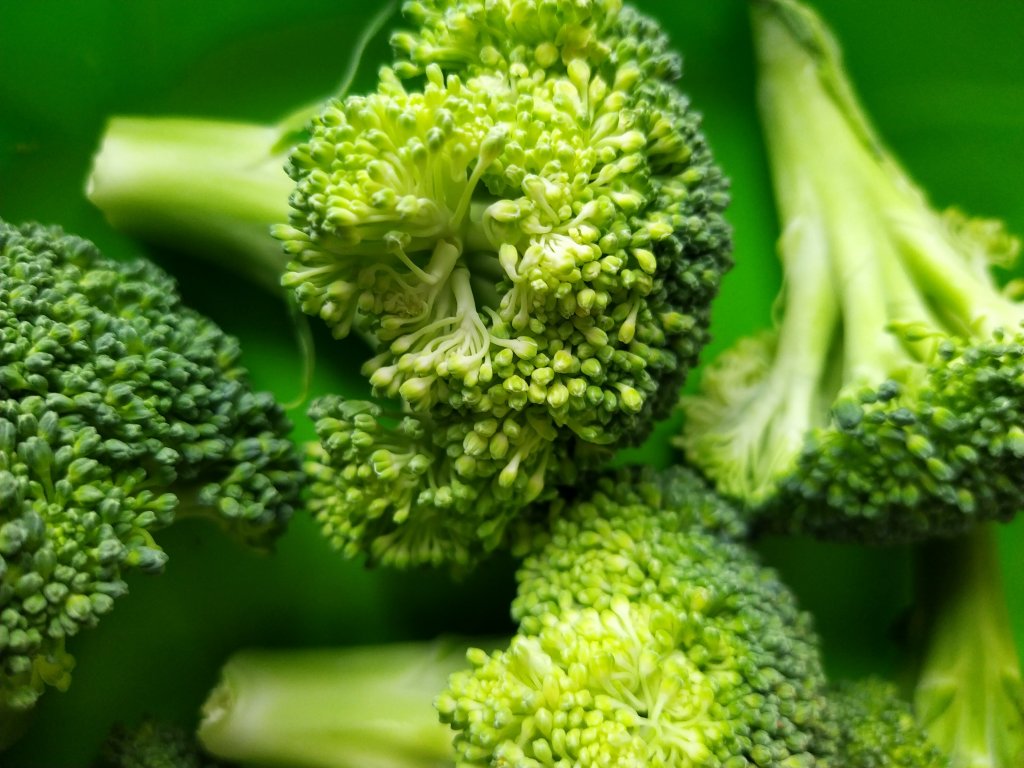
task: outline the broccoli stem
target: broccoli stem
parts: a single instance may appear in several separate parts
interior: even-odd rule
[[[199,118],[113,118],[108,124],[87,185],[87,197],[102,210],[112,225],[142,239],[200,252],[242,272],[267,288],[280,292],[280,279],[289,258],[280,244],[270,236],[270,225],[288,221],[288,198],[293,185],[283,168],[287,152],[276,149],[282,134],[277,127]]]
[[[850,87],[838,48],[823,25],[806,9],[788,0],[759,0],[752,8],[760,75],[758,94],[781,218],[790,224],[822,216],[835,291],[840,297],[843,329],[844,383],[855,384],[900,377],[901,371],[923,353],[924,347],[899,330],[913,325],[948,334],[989,337],[996,328],[1015,328],[1023,318],[1020,307],[1003,295],[988,272],[989,262],[999,255],[1001,244],[997,236],[973,241],[957,234],[948,220],[932,210],[926,198],[881,143]],[[786,270],[787,291],[794,291],[793,280],[820,281],[821,272]],[[809,286],[799,293],[807,296],[813,289]]]
[[[915,712],[933,741],[952,758],[951,768],[1009,768],[1024,765],[1024,682],[1011,628],[1000,570],[994,525],[982,525],[963,538],[930,542],[921,547],[918,573],[924,616],[925,639],[914,695]]]
[[[281,652],[249,651],[234,655],[224,667],[221,680],[204,705],[198,735],[205,748],[217,757],[246,762],[284,764],[297,768],[445,768],[453,764],[452,732],[441,723],[432,701],[446,688],[449,675],[466,666],[467,643],[451,640],[359,648]]]

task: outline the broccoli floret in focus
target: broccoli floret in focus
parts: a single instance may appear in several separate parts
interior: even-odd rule
[[[605,462],[617,448],[639,442],[674,405],[681,384],[707,341],[710,305],[730,261],[731,237],[723,217],[728,185],[711,156],[696,114],[675,84],[682,66],[658,25],[615,0],[510,0],[500,3],[405,3],[414,30],[395,34],[396,63],[381,69],[376,92],[332,99],[323,106],[286,162],[294,187],[278,194],[270,134],[223,124],[218,139],[196,150],[193,131],[179,122],[111,123],[90,180],[90,195],[118,227],[163,237],[168,219],[191,217],[174,196],[153,191],[166,186],[203,189],[228,161],[216,146],[254,138],[265,159],[245,164],[247,175],[267,168],[282,211],[272,230],[284,245],[278,275],[308,314],[321,317],[339,339],[356,331],[374,350],[362,368],[381,403],[350,402],[337,395],[313,406],[322,445],[310,457],[315,511],[330,539],[347,552],[392,565],[451,562],[464,567],[508,540],[507,529],[528,503],[555,496],[555,486]],[[239,179],[240,193],[204,194],[203,223],[212,236],[253,230],[237,226],[239,210],[253,212],[252,188]],[[137,153],[144,178],[129,173]],[[239,251],[251,246],[251,237],[236,237]],[[159,173],[161,158],[169,160],[168,176]],[[223,225],[210,221],[221,205]]]
[[[52,227],[30,224],[18,227],[0,222],[0,723],[30,711],[45,687],[67,688],[74,662],[64,643],[82,629],[93,627],[127,590],[125,578],[131,571],[160,572],[167,558],[152,535],[182,515],[201,515],[214,519],[235,536],[252,545],[266,548],[281,531],[297,500],[301,471],[284,411],[269,394],[252,392],[240,362],[237,342],[204,317],[182,305],[172,279],[147,261],[118,262],[104,258],[92,243]]]
[[[745,530],[739,515],[690,472],[625,469],[603,475],[556,517],[549,538],[522,564],[513,614],[520,626],[512,640],[455,654],[430,645],[308,653],[268,652],[228,663],[223,684],[210,697],[200,735],[207,749],[225,758],[338,768],[374,763],[396,768],[419,766],[673,766],[827,766],[836,753],[838,733],[827,699],[817,640],[810,620],[778,577],[733,537]],[[388,741],[397,718],[401,734],[422,734],[413,747]],[[434,698],[438,713],[424,714],[427,700]],[[437,723],[437,714],[455,733]]]
[[[855,98],[834,40],[818,16],[792,0],[760,0],[752,5],[759,74],[758,94],[783,233],[779,245],[784,287],[779,299],[777,329],[740,342],[708,367],[699,393],[682,401],[687,422],[678,441],[689,459],[714,479],[720,491],[761,511],[766,528],[864,540],[893,541],[960,532],[982,519],[1006,520],[1021,508],[1019,484],[1024,458],[1024,337],[1021,330],[1024,308],[1011,289],[999,289],[991,267],[1009,265],[1020,249],[999,222],[968,219],[956,211],[937,213],[879,140]]]

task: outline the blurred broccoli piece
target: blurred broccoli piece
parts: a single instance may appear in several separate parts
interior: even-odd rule
[[[117,726],[112,730],[102,748],[100,759],[93,768],[232,768],[229,764],[208,756],[200,747],[194,733],[174,723],[152,719],[146,719],[133,727],[123,725]]]
[[[949,758],[931,742],[906,701],[902,700],[893,684],[875,678],[838,684],[829,693],[834,716],[839,726],[841,765],[847,768],[950,768]]]
[[[919,649],[913,700],[916,715],[934,743],[951,757],[951,768],[1010,768],[1024,764],[1024,680],[1003,586],[994,526],[985,524],[963,537],[926,543],[920,547],[917,582],[920,610],[917,620]]]
[[[522,564],[513,614],[520,626],[512,640],[458,652],[431,644],[312,652],[281,651],[239,655],[226,665],[222,684],[210,695],[199,734],[206,748],[229,759],[327,768],[461,766],[704,766],[824,767],[837,753],[839,732],[826,695],[826,683],[811,622],[778,577],[732,536],[744,530],[738,516],[687,469],[653,472],[628,468],[603,476],[573,498],[555,519],[550,537]],[[455,735],[437,723],[437,713]]]

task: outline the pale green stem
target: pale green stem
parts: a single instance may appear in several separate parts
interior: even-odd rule
[[[469,666],[464,656],[468,645],[454,640],[369,647],[300,651],[250,651],[237,654],[224,666],[221,680],[204,705],[198,735],[205,748],[216,756],[236,761],[304,768],[450,768],[453,764],[452,731],[440,722],[432,700],[446,689],[449,675]]]
[[[994,524],[981,525],[963,538],[931,542],[922,546],[918,566],[918,586],[923,599],[925,641],[914,694],[915,712],[935,744],[952,758],[951,768],[1018,768],[1024,764],[1024,680],[1012,632],[1001,576]]]

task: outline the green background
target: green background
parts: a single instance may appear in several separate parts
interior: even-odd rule
[[[140,248],[110,229],[82,195],[83,182],[106,117],[116,114],[181,114],[269,121],[332,90],[339,80],[359,29],[377,7],[371,0],[0,0],[0,217],[58,223],[93,239],[111,255],[130,256]],[[253,556],[201,524],[185,523],[161,537],[171,557],[165,575],[131,579],[131,593],[97,630],[78,637],[71,647],[80,662],[70,691],[46,694],[25,740],[0,760],[8,768],[52,768],[86,765],[110,722],[150,713],[191,722],[223,659],[236,647],[318,645],[508,630],[507,608],[513,589],[510,563],[499,559],[462,584],[442,574],[369,571],[332,553],[309,522],[299,517],[272,558]],[[1021,160],[1024,156],[1024,4],[1017,0],[820,0],[815,4],[840,36],[854,81],[883,136],[940,207],[955,203],[970,212],[1004,218],[1015,232],[1024,232]],[[715,313],[713,355],[732,339],[766,324],[777,285],[774,212],[753,102],[753,74],[745,4],[739,0],[637,0],[636,5],[662,20],[685,57],[685,88],[702,111],[713,148],[733,182],[737,266],[727,280]],[[907,604],[908,552],[902,549],[863,549],[798,541],[769,541],[759,545],[817,615],[830,668],[839,676],[898,669],[900,621]],[[301,363],[282,303],[232,276],[174,253],[149,251],[179,278],[186,298],[240,338],[256,384],[290,400],[298,392]],[[315,329],[319,356],[313,393],[360,390],[352,351]],[[1001,543],[1014,627],[1024,648],[1024,520],[1003,528]],[[366,88],[388,50],[381,39],[373,45],[355,86]],[[666,462],[669,423],[638,454],[643,461]],[[312,434],[299,408],[293,412],[299,439]]]

